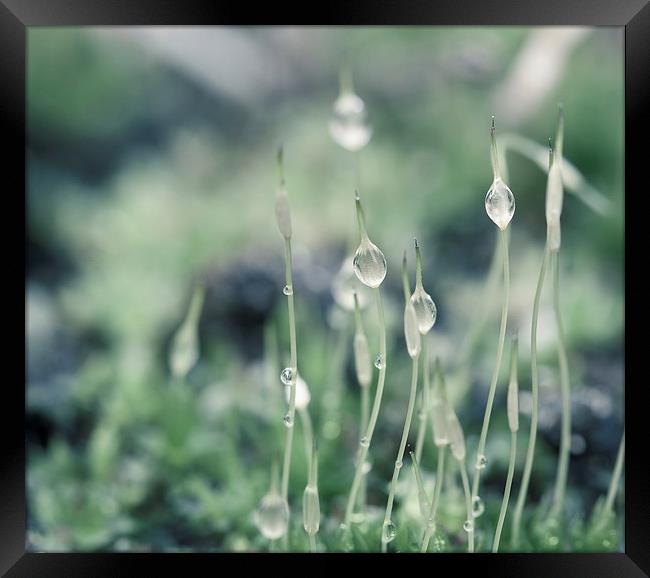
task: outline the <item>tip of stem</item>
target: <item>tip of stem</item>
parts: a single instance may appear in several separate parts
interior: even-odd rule
[[[494,114],[491,118],[491,130],[490,128],[491,134],[494,134],[495,130],[496,130],[495,125],[495,117]]]
[[[360,200],[359,192],[356,188],[354,192],[355,194],[355,201],[359,202]],[[549,141],[550,143],[550,138]]]
[[[416,250],[419,248],[418,242],[416,237],[415,239],[414,237],[414,246]]]

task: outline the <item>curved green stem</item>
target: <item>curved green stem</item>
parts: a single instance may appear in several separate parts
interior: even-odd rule
[[[422,346],[422,360],[423,388],[420,407],[418,432],[417,434],[415,456],[419,464],[421,458],[426,431],[427,415],[429,406],[430,390],[430,374],[429,370],[430,366],[428,349],[426,336],[422,336],[421,342]]]
[[[361,389],[361,416],[360,439],[366,430],[368,422],[368,416],[370,407],[369,390],[369,386],[363,386]],[[362,509],[365,507],[367,490],[367,474],[364,470],[361,486],[359,493],[358,507]]]
[[[472,483],[472,498],[475,499],[478,495],[481,471],[484,466],[481,462],[484,454],[490,419],[502,360],[507,322],[509,299],[509,288],[510,284],[509,273],[509,261],[507,235],[506,230],[501,231],[504,282],[504,293],[499,334],[495,367],[492,375],[478,447],[476,458]]]
[[[492,552],[494,553],[498,552],[499,544],[502,530],[508,506],[512,483],[514,474],[516,458],[517,440],[517,432],[511,432],[511,436],[510,453],[508,470],[504,492],[500,511],[493,544]]]
[[[380,289],[376,288],[375,294],[379,321],[379,328],[380,356],[382,360],[382,364],[379,373],[377,386],[371,414],[366,434],[359,442],[360,449],[353,481],[347,503],[344,521],[345,526],[349,529],[349,526],[360,485],[363,474],[363,468],[377,420],[383,394],[387,362],[386,357],[386,329],[383,306]]]
[[[468,532],[467,530],[468,538],[468,552],[470,553],[474,552],[474,534],[475,530],[473,517],[472,504],[472,497],[470,493],[468,476],[466,467],[464,462],[459,461],[459,465],[466,504],[467,515],[467,519],[472,525]]]
[[[437,468],[434,491],[431,506],[424,535],[422,540],[420,552],[424,553],[428,550],[429,542],[432,534],[435,528],[435,519],[444,476],[444,465],[446,449],[446,446],[442,446],[438,448],[438,461]]]
[[[560,515],[564,507],[570,452],[571,430],[570,387],[570,383],[566,342],[561,315],[559,299],[559,252],[555,250],[552,254],[553,276],[553,301],[557,328],[558,346],[558,355],[560,370],[560,378],[562,405],[561,439],[559,460],[554,493],[554,501],[551,514]]]
[[[613,510],[613,506],[624,463],[625,445],[625,433],[623,433],[619,447],[615,464],[607,495],[603,512],[609,512]]]
[[[553,506],[551,511],[553,515],[560,515],[564,507],[564,502],[569,464],[569,455],[571,447],[571,385],[569,379],[569,364],[566,349],[566,342],[560,309],[560,254],[557,250],[552,252],[551,259],[553,270],[553,308],[555,312],[555,320],[557,327],[557,349],[560,366],[560,388],[562,396],[562,434],[560,442],[560,456],[558,463],[557,475],[555,479],[555,490],[553,496]]]
[[[534,457],[537,431],[538,415],[538,397],[539,374],[537,360],[537,329],[539,313],[539,307],[549,253],[546,246],[539,276],[534,299],[531,329],[531,387],[532,401],[531,418],[527,450],[520,488],[513,518],[512,547],[517,549],[519,542],[521,519],[526,499]]]
[[[394,467],[384,519],[384,529],[391,521],[391,517],[396,487],[399,476],[403,463],[403,459],[407,441],[410,430],[417,389],[419,358],[419,354],[412,359],[412,371],[410,391],[406,416],[403,427],[402,435]],[[382,530],[382,551],[386,552],[388,541],[385,540],[384,532]]]
[[[297,410],[301,419],[303,431],[303,434],[307,463],[310,463],[312,457],[313,441],[313,430],[312,423],[309,412],[306,408],[301,408]]]
[[[291,461],[294,429],[296,385],[297,373],[297,353],[295,319],[293,290],[288,296],[288,308],[290,339],[290,366],[293,372],[290,386],[290,393],[289,408],[285,424],[287,428],[283,466],[282,475],[281,494],[283,498],[288,501],[288,491],[290,467]],[[291,243],[290,239],[285,239],[285,280],[288,287],[293,288],[292,275]],[[288,546],[288,530],[283,539],[284,546]]]

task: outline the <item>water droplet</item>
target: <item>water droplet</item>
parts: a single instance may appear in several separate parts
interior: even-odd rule
[[[292,287],[293,286],[285,285],[283,289],[283,291],[284,295],[288,296],[293,295],[293,291]]]
[[[463,527],[464,531],[469,532],[473,531],[474,525],[473,521],[469,520],[465,520],[464,524],[463,522]]]
[[[382,356],[381,355],[377,355],[377,356],[375,359],[374,364],[377,369],[382,369],[384,366],[384,360]]]
[[[506,184],[501,179],[497,178],[493,182],[485,197],[485,205],[486,211],[491,220],[502,230],[506,229],[514,214],[515,210],[515,200],[512,192]]]
[[[296,379],[295,405],[296,409],[305,409],[310,402],[311,398],[309,387],[299,374]],[[288,405],[290,402],[291,387],[287,386],[285,389],[285,398]]]
[[[419,355],[421,348],[421,338],[415,309],[412,303],[408,302],[405,307],[404,314],[404,331],[408,354],[413,359]]]
[[[283,417],[283,421],[286,427],[289,428],[293,426],[293,420],[290,414],[288,413]]]
[[[288,531],[289,510],[287,502],[276,492],[270,492],[261,499],[255,518],[256,524],[261,533],[268,539],[273,540],[280,538]]]
[[[308,485],[305,489],[303,496],[303,522],[304,528],[307,533],[312,535],[318,532],[320,524],[320,510],[319,497],[317,488]]]
[[[386,276],[387,268],[386,260],[383,252],[366,237],[364,237],[356,251],[353,260],[353,265],[354,271],[358,279],[365,285],[372,288],[376,288],[380,286]]]
[[[427,334],[431,329],[435,323],[437,316],[437,309],[432,299],[429,294],[427,294],[421,286],[417,286],[410,299],[410,302],[414,308],[417,320],[419,332],[423,335]]]
[[[392,521],[388,521],[390,522],[384,523],[383,527],[382,538],[385,543],[389,543],[395,539],[396,533],[396,528]]]
[[[475,496],[472,501],[472,509],[473,517],[476,518],[480,517],[484,513],[485,509],[485,504],[480,496]]]
[[[281,380],[284,385],[290,385],[292,382],[294,376],[294,372],[292,368],[288,367],[287,367],[282,370],[280,377]]]
[[[401,460],[397,460],[395,463],[395,468],[399,470],[400,469],[403,467],[403,462]]]
[[[367,121],[367,113],[364,101],[357,95],[349,91],[341,94],[335,102],[334,105],[332,118],[329,122],[329,128],[330,134],[336,143],[347,150],[352,152],[360,150],[369,142],[373,131]]]
[[[487,465],[488,461],[485,455],[480,453],[477,457],[476,466],[477,469],[484,469]]]
[[[368,437],[367,436],[363,436],[360,440],[360,445],[363,447],[368,447],[370,442]]]
[[[362,468],[362,473],[365,475],[369,473],[371,471],[372,467],[372,462],[368,460],[366,460],[363,465]]]

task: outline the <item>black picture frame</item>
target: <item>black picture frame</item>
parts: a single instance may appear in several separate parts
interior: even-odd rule
[[[0,128],[5,147],[2,165],[5,218],[13,227],[3,227],[5,253],[26,265],[26,255],[17,248],[20,227],[26,240],[25,167],[26,135],[26,29],[33,26],[246,24],[316,22],[331,25],[549,25],[619,26],[625,28],[625,199],[634,201],[625,203],[626,309],[625,413],[627,436],[625,468],[625,553],[604,554],[452,554],[437,558],[431,572],[447,567],[462,576],[474,568],[484,576],[513,576],[638,577],[650,574],[650,474],[647,455],[647,406],[644,399],[646,383],[633,350],[637,329],[642,323],[636,314],[646,291],[637,283],[644,261],[641,200],[648,196],[647,185],[643,186],[643,162],[647,163],[648,123],[648,97],[650,90],[650,7],[647,0],[509,0],[482,2],[471,0],[401,1],[375,0],[279,6],[275,3],[255,5],[220,0],[211,2],[160,0],[0,0]],[[171,572],[199,573],[191,570],[201,564],[218,572],[222,568],[216,554],[40,554],[26,552],[25,391],[19,382],[21,360],[19,355],[4,355],[15,373],[6,372],[2,390],[0,505],[0,571],[9,576],[113,576],[152,575],[158,565]],[[8,266],[5,281],[8,287],[18,286],[16,267]],[[359,555],[325,555],[320,558],[345,562],[359,559]],[[14,313],[16,326],[25,322],[20,307],[6,307],[6,312]],[[395,556],[382,556],[381,565],[395,564]],[[15,291],[16,301],[24,298],[24,285]],[[13,332],[5,331],[6,338],[14,344]],[[274,559],[285,565],[287,561],[280,555]],[[23,219],[14,217],[14,205]],[[401,557],[400,564],[414,559]],[[638,259],[633,256],[640,246]]]

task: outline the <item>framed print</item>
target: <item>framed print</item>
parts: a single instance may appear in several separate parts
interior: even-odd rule
[[[489,6],[469,2],[324,5],[291,11],[275,6],[252,10],[233,3],[130,3],[0,0],[0,115],[6,146],[4,187],[10,224],[5,253],[20,260],[13,230],[24,230],[24,308],[9,306],[25,330],[24,355],[6,355],[12,368],[4,387],[0,569],[8,576],[139,575],[158,565],[175,573],[217,568],[222,555],[264,555],[262,564],[286,559],[396,563],[406,559],[497,576],[646,576],[650,570],[648,521],[650,517],[643,381],[636,347],[644,342],[638,276],[644,262],[642,173],[647,119],[650,10],[646,2],[501,2]]]

